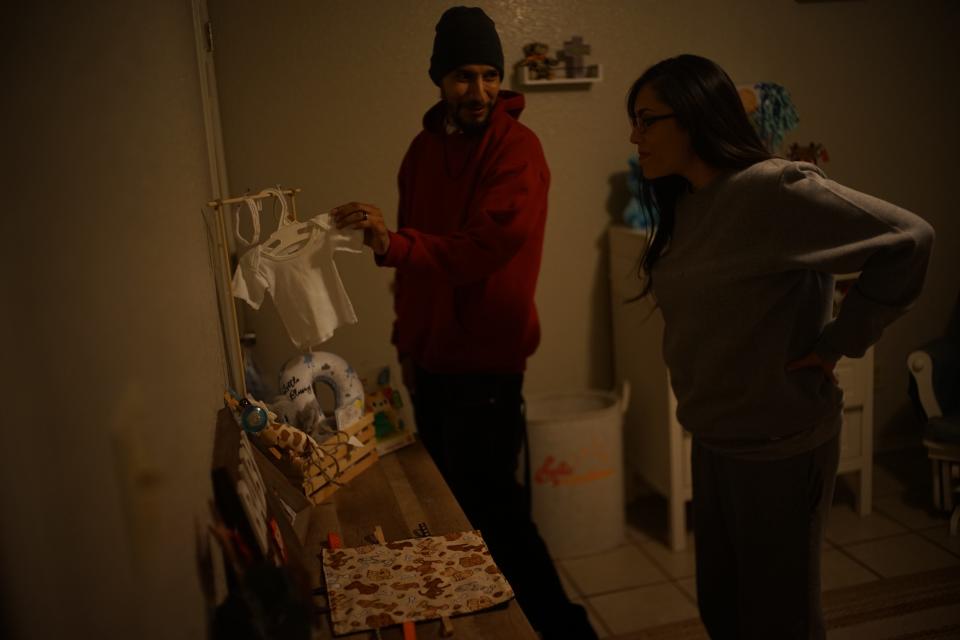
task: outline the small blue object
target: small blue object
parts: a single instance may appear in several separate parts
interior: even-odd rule
[[[250,433],[258,433],[266,427],[268,422],[268,415],[266,410],[258,406],[251,404],[244,408],[241,414],[241,425],[244,430]]]
[[[658,219],[657,211],[645,206],[640,199],[641,189],[644,179],[636,156],[632,156],[627,160],[630,170],[627,175],[627,186],[630,194],[630,198],[622,214],[623,220],[626,225],[635,229],[648,229],[655,226]]]

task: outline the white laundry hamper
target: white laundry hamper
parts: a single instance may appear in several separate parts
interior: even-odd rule
[[[526,398],[533,518],[553,557],[564,558],[594,553],[614,548],[622,543],[625,537],[625,517],[622,440],[623,417],[629,402],[629,383],[625,381],[622,393],[594,391],[532,395]]]

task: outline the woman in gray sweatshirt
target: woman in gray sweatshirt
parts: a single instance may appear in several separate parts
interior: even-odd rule
[[[677,419],[693,437],[693,498],[698,600],[701,618],[712,638],[823,638],[825,634],[820,603],[820,552],[838,464],[842,395],[832,371],[840,356],[859,357],[880,338],[883,329],[910,306],[921,290],[934,236],[932,228],[920,218],[896,206],[830,181],[816,166],[771,157],[751,125],[732,81],[718,65],[699,56],[683,55],[654,64],[632,85],[626,105],[645,182],[641,196],[657,214],[641,264],[645,295],[652,294],[665,320],[663,352],[677,401]],[[833,318],[834,274],[860,274]]]

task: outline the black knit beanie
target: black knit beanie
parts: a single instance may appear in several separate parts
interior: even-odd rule
[[[504,66],[503,53],[500,40],[493,21],[478,7],[457,6],[446,10],[437,23],[429,74],[435,85],[440,86],[445,75],[452,70],[466,64],[483,64],[495,67],[502,78]]]

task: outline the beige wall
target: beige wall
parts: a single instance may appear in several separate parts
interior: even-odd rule
[[[529,365],[527,391],[610,386],[612,373],[604,230],[623,205],[622,174],[631,150],[622,106],[626,89],[646,66],[681,51],[698,53],[718,60],[739,83],[774,81],[790,89],[803,122],[785,142],[823,142],[832,159],[824,168],[832,178],[914,210],[938,227],[939,238],[926,293],[909,316],[890,329],[877,349],[877,415],[881,440],[906,413],[904,360],[909,348],[941,332],[958,291],[954,265],[960,239],[950,183],[956,170],[960,97],[954,77],[960,31],[957,3],[948,0],[884,1],[800,4],[792,0],[550,1],[503,0],[480,3],[497,22],[509,66],[522,57],[521,45],[534,39],[549,43],[554,50],[575,33],[592,45],[591,61],[604,64],[604,81],[587,89],[529,91],[523,121],[539,133],[554,175],[539,302],[544,341]],[[217,59],[228,167],[234,191],[275,182],[302,187],[301,209],[312,214],[352,199],[377,203],[395,221],[397,166],[424,113],[438,95],[426,75],[435,21],[450,2],[309,1],[274,3],[212,1],[217,38]],[[362,323],[339,332],[326,346],[353,361],[392,358],[388,342],[392,312],[387,289],[390,271],[376,269],[370,259],[347,256],[338,261]],[[248,317],[261,338],[260,360],[271,378],[293,350],[270,310]]]
[[[4,247],[3,461],[0,466],[0,636],[7,638],[203,638],[203,611],[194,558],[194,518],[206,512],[214,419],[223,385],[216,305],[200,207],[211,195],[190,2],[176,2],[22,3],[6,20],[2,75],[4,83],[2,178],[7,209],[0,217]]]

